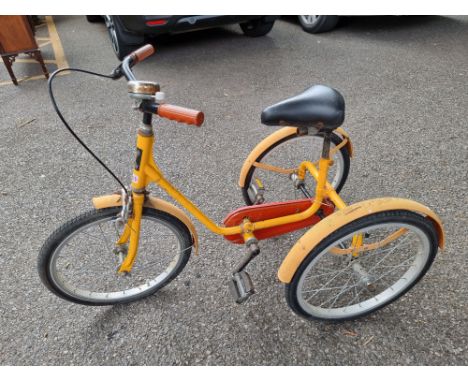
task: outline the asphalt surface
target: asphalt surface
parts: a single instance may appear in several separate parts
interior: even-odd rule
[[[41,285],[36,269],[37,253],[49,234],[62,223],[90,207],[90,197],[115,191],[117,185],[70,136],[53,111],[47,95],[45,81],[31,81],[18,86],[0,86],[0,175],[1,234],[0,239],[0,363],[4,365],[330,365],[468,365],[467,247],[468,145],[465,137],[468,105],[468,17],[351,17],[338,30],[322,35],[304,34],[294,19],[279,20],[268,37],[253,39],[244,37],[237,26],[176,36],[157,42],[157,53],[136,68],[137,78],[159,81],[169,102],[205,111],[206,122],[200,129],[157,120],[155,157],[167,176],[213,219],[219,222],[229,211],[243,204],[236,180],[244,159],[256,143],[275,129],[260,125],[261,109],[319,82],[340,89],[347,102],[346,128],[355,146],[350,177],[341,194],[350,203],[381,196],[396,196],[415,199],[434,209],[444,221],[447,245],[423,280],[404,298],[365,319],[339,324],[308,322],[291,313],[275,273],[297,236],[262,242],[262,255],[249,266],[258,294],[242,307],[233,302],[226,285],[231,270],[243,254],[243,247],[230,245],[195,222],[201,240],[200,255],[192,258],[180,276],[157,295],[127,306],[98,308],[75,305],[56,298]],[[134,155],[135,128],[141,118],[131,107],[124,81],[114,82],[81,75],[64,75],[55,84],[63,111],[78,134],[129,184]],[[55,21],[70,66],[108,73],[117,64],[103,24],[88,24],[83,17],[55,17]],[[2,66],[0,77],[8,79]]]

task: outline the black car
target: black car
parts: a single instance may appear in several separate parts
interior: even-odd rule
[[[114,51],[119,59],[123,59],[128,54],[140,46],[144,44],[146,38],[153,37],[164,34],[170,34],[217,27],[232,24],[239,24],[244,34],[251,37],[257,37],[266,35],[272,29],[274,22],[279,16],[247,16],[243,15],[219,16],[206,16],[202,15],[188,16],[115,16],[110,15],[100,16],[88,15],[86,19],[90,22],[96,22],[104,20],[108,29]]]

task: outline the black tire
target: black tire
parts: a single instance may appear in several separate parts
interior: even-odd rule
[[[350,155],[346,145],[339,150],[343,159],[343,175],[338,183],[335,188],[336,192],[340,192],[344,185],[347,179],[349,173],[350,165]],[[252,182],[253,176],[255,172],[256,168],[252,165],[247,174],[245,181],[244,187],[241,188],[243,198],[247,206],[248,205],[253,205],[254,201],[251,198],[248,192],[250,186]],[[303,137],[307,137],[307,135],[297,135],[295,134],[290,136],[286,137],[270,147],[265,151],[257,158],[257,162],[261,162],[264,157],[271,152],[277,147],[286,142],[297,139],[301,139]],[[338,146],[343,140],[341,137],[333,133],[331,136],[331,141],[334,146]],[[301,160],[305,160],[309,158],[301,158]]]
[[[428,219],[414,212],[403,210],[387,211],[365,216],[344,226],[331,234],[320,242],[307,256],[297,270],[293,277],[291,283],[286,285],[285,290],[286,299],[288,304],[293,311],[300,316],[310,320],[335,321],[343,321],[356,319],[372,313],[384,307],[402,296],[410,290],[424,275],[428,270],[433,262],[437,252],[438,244],[438,237],[433,223]],[[335,318],[326,318],[312,314],[306,311],[303,305],[300,303],[298,295],[298,286],[303,274],[308,268],[315,259],[331,246],[339,240],[357,231],[362,231],[369,227],[387,223],[396,224],[404,224],[408,226],[417,228],[424,235],[427,240],[427,256],[425,261],[417,265],[421,267],[406,286],[403,285],[401,291],[396,287],[397,283],[391,284],[384,292],[390,289],[394,292],[394,287],[397,289],[396,294],[387,299],[375,296],[363,302],[358,303],[359,307],[363,304],[374,299],[378,301],[375,307],[363,312]],[[304,278],[317,277],[306,274]],[[402,277],[397,281],[406,280]],[[333,289],[330,284],[326,287]],[[379,296],[384,296],[381,291]],[[391,250],[389,254],[394,255]],[[411,264],[409,269],[415,265]],[[331,256],[341,256],[329,254]],[[340,290],[338,295],[343,292]],[[317,291],[314,288],[312,292]],[[316,263],[321,259],[317,259]]]
[[[118,17],[114,16],[105,16],[106,24],[113,49],[115,53],[119,60],[123,60],[125,57],[144,44],[145,40],[144,36],[127,32]]]
[[[339,16],[327,15],[320,15],[318,16],[298,16],[298,18],[303,30],[309,33],[321,33],[329,31],[336,27],[339,21]]]
[[[239,24],[244,34],[245,35],[251,37],[259,37],[264,36],[270,32],[274,25],[274,21],[266,21],[262,18],[254,20],[248,22]]]
[[[88,22],[93,23],[103,22],[104,20],[102,16],[98,15],[86,15],[86,18]]]
[[[183,269],[189,260],[193,243],[189,229],[177,218],[164,212],[144,207],[143,218],[159,222],[177,235],[177,239],[181,249],[172,261],[170,271],[166,272],[170,267],[164,269],[165,274],[160,281],[151,286],[148,280],[141,293],[132,291],[139,288],[132,287],[128,295],[113,301],[106,300],[102,301],[98,298],[84,298],[76,294],[76,287],[67,280],[56,281],[60,278],[54,275],[55,263],[59,261],[54,257],[60,255],[61,247],[65,247],[71,237],[85,227],[117,217],[120,211],[120,207],[115,207],[89,211],[80,215],[61,226],[50,236],[41,248],[38,259],[38,270],[41,281],[53,293],[66,300],[85,305],[109,305],[129,303],[144,298],[153,294],[171,282]],[[117,275],[117,267],[108,270],[109,274],[122,279],[129,276]],[[86,264],[86,258],[83,262],[83,254],[76,250],[80,254],[79,272],[82,273],[83,269],[82,264]],[[111,294],[120,293],[113,290]],[[98,292],[102,295],[108,292]],[[139,252],[135,265],[138,262]]]

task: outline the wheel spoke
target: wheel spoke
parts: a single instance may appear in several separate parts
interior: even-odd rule
[[[353,302],[357,300],[357,299],[363,290],[364,291],[366,288],[366,286],[362,286],[358,292],[356,293],[354,298],[350,301],[346,307],[346,308],[352,306]]]
[[[87,236],[99,241],[101,240],[101,238],[90,234],[89,232],[83,232],[86,236],[87,234]]]
[[[413,259],[409,258],[400,263],[396,265],[379,265],[379,268],[401,268],[406,266]]]
[[[304,279],[307,280],[313,278],[317,278],[323,276],[331,275],[334,274],[340,270],[333,270],[335,271],[320,274],[316,275],[309,275]]]
[[[398,247],[397,245],[396,247],[392,248],[382,259],[377,262],[377,264],[372,267],[367,271],[370,272],[377,266],[381,263],[393,253]],[[405,237],[402,242],[407,241],[408,239],[408,237]]]
[[[324,284],[324,287],[330,284],[334,279],[345,271],[350,267],[348,266],[339,272],[333,277]],[[306,300],[310,301],[313,297],[319,293],[319,291],[314,294],[314,295],[311,296]]]
[[[333,295],[332,297],[321,304],[318,306],[321,307],[331,300],[332,298],[333,300],[332,302],[330,306],[328,306],[328,309],[332,308],[335,303],[337,302],[338,298],[342,295],[347,291],[353,287],[353,285],[349,287],[348,288],[349,283],[353,277],[352,273],[351,275],[348,279],[345,285],[341,288],[340,292],[336,295],[334,299],[333,298]]]
[[[303,291],[301,292],[304,293],[309,293],[317,291],[319,292],[323,291],[334,290],[339,289],[340,291],[349,284],[347,283],[343,286],[331,287],[325,288],[311,289]]]
[[[397,248],[393,247],[392,248],[380,249],[379,250],[372,253],[371,252],[371,251],[366,252],[366,254],[364,255],[359,255],[359,259],[368,259],[371,257],[377,257],[378,254],[379,256],[388,252],[392,252]],[[407,240],[407,237],[406,237],[402,240]],[[386,254],[385,258],[387,256]]]
[[[101,233],[102,239],[103,237],[105,244],[106,242],[106,246],[109,252],[112,253],[112,246],[110,246],[108,240],[105,235],[102,229],[101,223],[98,223],[98,226]]]
[[[391,273],[397,269],[393,269],[393,268],[389,270],[383,274],[377,279],[372,282],[375,283],[382,279],[383,278],[387,275]]]

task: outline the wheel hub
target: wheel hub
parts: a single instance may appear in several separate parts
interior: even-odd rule
[[[361,285],[371,291],[375,291],[375,284],[374,286],[375,278],[375,277],[371,275],[360,265],[358,261],[353,261],[352,266],[353,271],[357,275],[359,279],[358,284]]]

